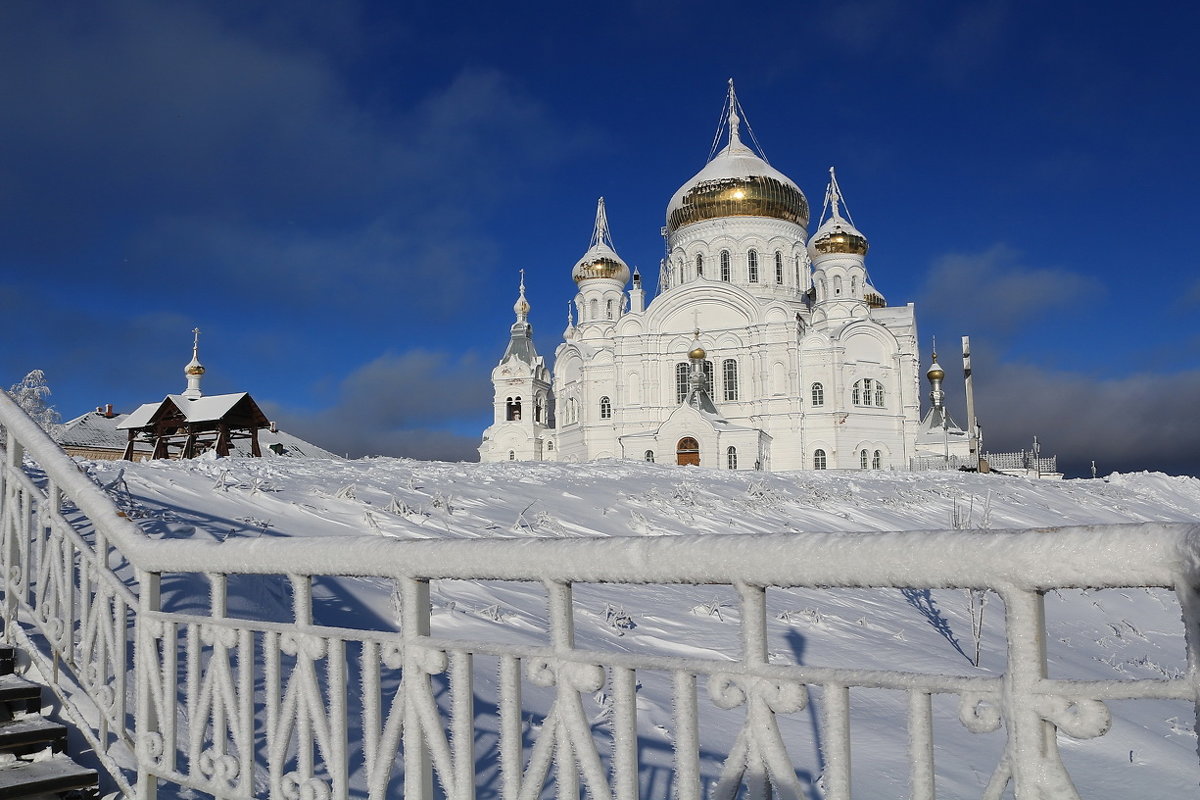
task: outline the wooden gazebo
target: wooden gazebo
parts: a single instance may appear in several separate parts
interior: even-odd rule
[[[270,422],[250,395],[242,393],[191,398],[180,395],[169,395],[160,403],[145,404],[137,409],[117,427],[129,432],[124,458],[131,461],[137,440],[149,442],[153,445],[152,459],[192,458],[214,449],[217,456],[229,456],[233,439],[250,438],[252,456],[262,457],[257,435],[260,429],[269,427]]]

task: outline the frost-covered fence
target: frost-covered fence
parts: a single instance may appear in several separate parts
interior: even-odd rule
[[[1035,471],[1045,474],[1057,473],[1057,456],[1043,457],[1036,456],[1032,451],[1023,451],[1004,453],[985,453],[983,457],[992,469],[1001,470],[1018,470]]]
[[[734,798],[745,785],[748,797],[851,798],[851,760],[872,757],[852,749],[851,699],[879,689],[904,699],[910,797],[934,798],[933,704],[938,697],[952,698],[967,732],[1003,731],[1006,744],[983,795],[994,800],[1012,783],[1017,800],[1077,797],[1059,753],[1059,734],[1080,738],[1102,736],[1110,726],[1107,701],[1124,698],[1200,699],[1200,526],[1153,524],[986,533],[964,531],[461,541],[404,541],[379,537],[203,541],[149,539],[7,398],[0,395],[0,424],[8,432],[0,490],[5,635],[33,649],[119,785],[130,796],[152,798],[161,786],[186,787],[221,798],[434,797],[436,781],[447,798],[471,800],[481,785],[505,800],[581,796],[630,800],[642,793],[647,751],[637,685],[664,675],[675,695],[670,718],[656,722],[669,733],[672,797]],[[767,592],[775,587],[928,589],[957,587],[994,590],[1004,602],[1007,667],[999,676],[963,676],[772,663],[767,638]],[[1163,680],[1068,681],[1048,678],[1043,596],[1055,587],[1164,587],[1176,591],[1183,612],[1188,664],[1186,675]],[[689,584],[734,587],[739,644],[724,659],[581,647],[575,637],[579,584],[646,586]],[[446,580],[504,581],[545,598],[544,639],[533,645],[431,636],[430,586]],[[318,589],[365,580],[396,594],[396,625],[322,625]],[[779,724],[796,714],[811,714],[821,742],[821,776],[803,775]],[[738,732],[715,775],[703,769],[702,708],[730,715]],[[246,591],[272,581],[286,582],[293,604],[285,619],[259,619],[243,601]],[[206,587],[204,598],[162,591],[171,583]],[[598,727],[586,709],[603,696],[606,723]],[[478,680],[483,669],[497,677],[494,695]]]

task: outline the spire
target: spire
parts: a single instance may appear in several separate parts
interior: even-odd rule
[[[598,245],[604,245],[615,251],[608,225],[604,197],[600,197],[598,201],[594,229],[590,242],[589,247],[594,247]]]
[[[823,221],[825,217],[825,212],[829,212],[832,218],[845,219],[853,224],[853,220],[847,207],[836,176],[835,169],[832,165],[829,169],[830,180],[827,188],[822,216]],[[845,208],[845,217],[841,212],[841,208]]]
[[[530,307],[525,295],[524,269],[520,269],[519,297],[513,307],[516,317],[517,323],[526,323]]]
[[[740,138],[740,118],[737,112],[738,104],[735,91],[733,78],[731,77],[728,82],[729,89],[728,94],[728,112],[729,148],[734,149],[742,146]]]
[[[198,340],[200,331],[198,327],[193,329],[194,339],[192,360],[185,366],[184,373],[187,380],[187,387],[182,394],[186,397],[194,399],[202,396],[200,381],[206,370],[199,360],[198,355]]]

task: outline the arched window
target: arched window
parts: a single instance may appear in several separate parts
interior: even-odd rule
[[[607,395],[600,398],[600,419],[611,419],[612,415],[612,408],[610,399]]]
[[[695,260],[695,265],[696,273],[697,277],[703,277],[703,271],[704,261],[703,254],[697,254]]]
[[[840,296],[842,292],[842,278],[839,276],[834,276],[833,281],[834,296]]]
[[[776,251],[774,255],[775,269],[775,283],[782,285],[784,281],[783,274],[783,258],[781,252]]]
[[[678,260],[677,265],[678,281],[681,285],[684,281],[684,273],[683,260]]]
[[[520,396],[516,397],[508,397],[506,403],[506,419],[512,421],[521,419],[521,406],[522,402]]]
[[[759,275],[758,254],[756,250],[750,249],[747,254],[748,272],[748,280],[752,283],[757,283],[759,279]]]
[[[861,405],[861,381],[859,381],[854,383],[852,390],[852,403],[855,405]]]
[[[508,454],[508,460],[513,461],[515,461],[515,451],[510,450]]]
[[[610,320],[614,319],[614,301],[610,299],[606,301],[606,317]]]
[[[860,468],[864,470],[868,469],[869,459],[869,455],[868,450],[864,449],[860,453]]]
[[[731,470],[736,470],[738,466],[738,461],[736,448],[732,446],[727,448],[727,467]]]
[[[590,300],[589,307],[589,320],[594,320],[599,318],[599,308],[597,299],[594,298]]]
[[[857,276],[852,276],[851,281],[851,286],[850,290],[852,298],[858,296],[858,285]]]
[[[827,466],[826,452],[822,449],[818,449],[814,451],[813,462],[813,468],[817,470],[825,470]]]
[[[535,396],[535,414],[534,418],[535,422],[541,423],[543,422],[544,398],[540,393]]]
[[[676,404],[682,403],[686,399],[688,391],[689,363],[684,362],[676,364]]]
[[[815,407],[823,406],[824,400],[823,388],[822,384],[818,382],[811,385],[811,393],[812,405]]]
[[[738,400],[738,385],[737,362],[733,359],[727,359],[723,361],[723,377],[724,399],[727,401],[734,401]]]
[[[801,256],[797,254],[795,257],[795,276],[796,286],[798,290],[802,288],[801,277],[801,265],[802,261]]]
[[[877,380],[875,383],[875,391],[874,400],[877,407],[884,407],[884,388],[882,382]]]
[[[726,250],[722,250],[720,253],[720,279],[726,282],[730,281],[730,253]]]
[[[653,463],[655,462],[655,456],[653,450],[646,450],[644,454],[644,459],[646,462]]]
[[[872,465],[872,469],[881,469],[881,450],[875,450],[873,454]]]
[[[546,447],[547,451],[553,451],[554,449],[554,445],[553,441],[548,441]]]

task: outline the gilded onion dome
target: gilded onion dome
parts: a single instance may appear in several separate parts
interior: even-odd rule
[[[587,280],[601,278],[615,280],[623,285],[629,281],[631,273],[629,268],[615,251],[608,228],[604,200],[602,196],[598,202],[595,225],[589,249],[575,265],[572,271],[572,278],[578,284]]]
[[[944,371],[936,361],[936,354],[934,357],[934,361],[927,373],[927,378],[931,381],[939,381],[944,379],[945,375]]]
[[[809,245],[810,257],[826,254],[837,253],[861,255],[865,256],[868,250],[868,243],[865,236],[846,220],[838,216],[832,216],[824,222],[811,239]]]
[[[193,330],[194,336],[193,356],[190,362],[185,366],[184,370],[185,376],[201,376],[205,374],[206,370],[198,358],[198,338],[200,330],[197,328]]]
[[[809,208],[807,200],[800,188],[788,177],[774,168],[740,140],[740,118],[737,113],[739,106],[730,80],[728,103],[728,145],[714,156],[705,167],[681,187],[670,200],[666,215],[668,235],[687,225],[709,219],[745,216],[775,218],[806,226],[809,221]]]
[[[841,209],[845,204],[836,176],[834,168],[830,167],[830,180],[825,197],[825,210],[830,213],[811,238],[808,246],[811,259],[828,254],[851,254],[865,256],[868,250],[867,238],[847,219],[842,216]]]

